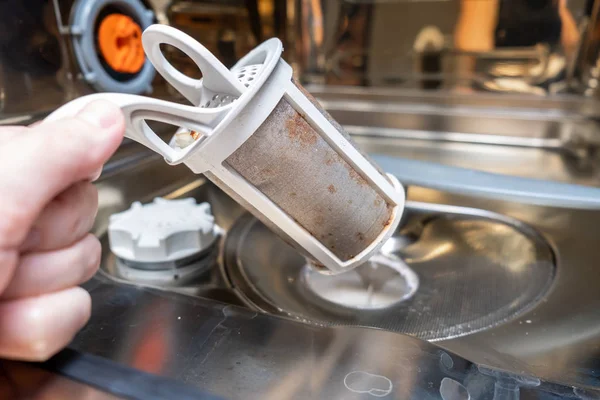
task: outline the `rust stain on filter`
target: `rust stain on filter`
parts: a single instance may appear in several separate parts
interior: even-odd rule
[[[384,228],[390,225],[393,221],[393,213],[388,220],[384,222],[384,225],[383,223]],[[388,209],[390,208],[389,204],[388,206],[387,204]]]
[[[318,137],[316,132],[310,126],[302,116],[297,113],[294,116],[286,121],[286,126],[288,133],[289,137],[293,140],[297,141],[303,145],[310,146],[316,144]]]
[[[338,154],[336,152],[332,157],[327,159],[325,163],[328,167],[336,163],[344,166],[348,172],[350,178],[360,185],[368,185],[368,182],[349,164]]]
[[[225,161],[224,165],[236,171],[343,261],[348,260],[361,252],[375,240],[392,218],[392,209],[385,200],[349,163],[345,161],[291,104],[283,98],[269,116],[250,138]],[[328,117],[336,129],[341,129],[338,124]]]
[[[307,98],[319,111],[334,127],[344,138],[358,150],[360,154],[368,160],[382,176],[387,177],[384,171],[365,153],[359,148],[351,137],[339,123],[334,119],[308,91],[294,79],[291,80],[294,84]]]

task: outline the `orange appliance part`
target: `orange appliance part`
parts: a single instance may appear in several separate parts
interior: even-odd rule
[[[101,54],[111,68],[120,73],[128,73],[133,74],[139,72],[143,66],[145,61],[145,56],[142,44],[141,37],[142,31],[140,26],[131,18],[125,15],[119,14],[110,14],[103,19],[100,25],[98,36],[98,41]]]

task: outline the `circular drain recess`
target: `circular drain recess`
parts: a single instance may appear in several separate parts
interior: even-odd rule
[[[334,276],[323,274],[306,264],[301,274],[302,280],[301,284],[315,299],[327,302],[334,306],[345,307],[360,310],[367,310],[382,309],[410,298],[417,291],[419,279],[416,273],[399,258],[392,255],[377,254],[364,264],[346,273]]]
[[[501,324],[517,317],[534,307],[549,289],[555,274],[554,258],[550,247],[529,228],[510,224],[499,220],[467,215],[440,215],[421,221],[422,228],[416,237],[395,236],[383,248],[383,253],[371,261],[383,265],[374,269],[370,265],[335,276],[322,275],[307,267],[305,259],[250,214],[239,219],[229,232],[224,247],[225,268],[231,284],[251,307],[303,321],[324,324],[365,326],[400,332],[432,341],[462,336]]]

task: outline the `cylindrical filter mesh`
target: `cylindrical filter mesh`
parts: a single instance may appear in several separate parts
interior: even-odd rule
[[[344,131],[292,77],[294,70],[281,58],[282,44],[278,39],[270,39],[253,50],[229,70],[192,38],[167,26],[155,25],[145,30],[142,39],[146,55],[161,75],[191,102],[192,106],[122,94],[95,95],[75,100],[51,115],[50,120],[73,115],[92,99],[107,98],[120,106],[124,114],[127,136],[164,156],[168,164],[176,165],[182,162],[197,174],[204,174],[224,191],[237,200],[291,244],[314,261],[314,265],[335,274],[357,267],[363,263],[381,247],[399,224],[405,201],[405,191],[395,177],[383,173],[359,151]],[[163,43],[182,49],[199,67],[204,74],[201,80],[184,79],[165,58],[160,47]],[[168,145],[161,141],[147,121],[157,121],[182,126]]]
[[[369,246],[393,220],[393,208],[350,164],[346,162],[284,97],[256,132],[240,147],[226,159],[225,164],[242,176],[339,258],[344,261],[354,257]],[[321,107],[315,104],[329,121],[334,121]],[[347,137],[338,124],[333,125]]]

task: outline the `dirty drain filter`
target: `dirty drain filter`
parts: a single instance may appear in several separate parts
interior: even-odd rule
[[[322,275],[307,267],[305,259],[250,214],[240,218],[230,231],[224,247],[224,261],[230,282],[250,306],[303,321],[335,325],[367,326],[400,332],[433,341],[462,336],[507,322],[532,309],[550,288],[555,273],[554,256],[549,246],[533,231],[517,223],[511,224],[505,220],[466,215],[440,215],[419,220],[421,228],[415,240],[406,241],[397,236],[389,240],[404,244],[383,247],[393,253],[379,255],[372,261],[380,264],[333,276]]]

